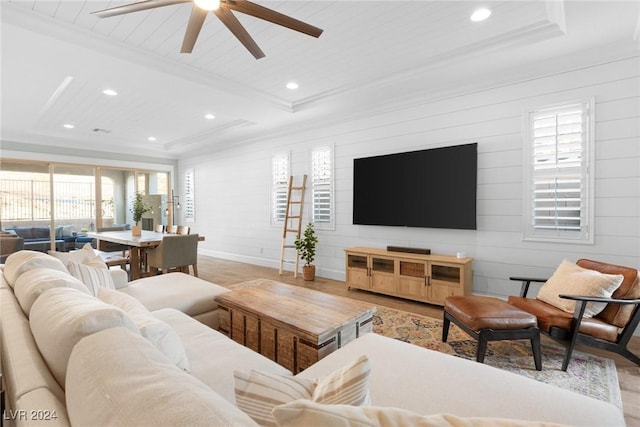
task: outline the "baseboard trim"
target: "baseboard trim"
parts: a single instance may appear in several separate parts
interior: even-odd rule
[[[223,259],[251,264],[266,267],[277,269],[279,268],[279,260],[275,259],[262,258],[258,257],[213,250],[203,249],[198,249],[198,253],[204,255]],[[316,265],[316,276],[319,277],[340,281],[344,281],[345,275],[344,271],[325,268]],[[285,264],[285,271],[293,272],[293,266],[290,264]]]

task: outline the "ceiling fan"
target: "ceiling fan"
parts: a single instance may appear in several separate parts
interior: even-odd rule
[[[97,11],[92,13],[101,18],[109,17],[183,3],[193,3],[191,14],[186,30],[181,49],[181,53],[191,53],[208,12],[212,11],[234,35],[250,52],[257,60],[265,56],[265,55],[253,39],[231,11],[234,11],[250,15],[317,38],[322,34],[323,30],[288,16],[246,0],[147,0],[139,2]]]

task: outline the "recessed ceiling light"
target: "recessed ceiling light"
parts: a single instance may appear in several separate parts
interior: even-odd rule
[[[206,114],[204,117],[209,120],[215,119],[215,115],[208,113],[210,114]]]
[[[103,89],[103,94],[110,96],[116,96],[118,94],[115,90],[111,89],[105,89],[104,91]]]
[[[491,15],[491,11],[485,8],[481,8],[474,11],[470,18],[473,22],[479,22],[485,20]]]
[[[299,88],[299,85],[295,82],[292,81],[286,84],[287,89],[294,90]]]
[[[75,126],[72,124],[64,124],[63,127],[69,129],[73,129]]]
[[[151,136],[147,138],[149,141],[155,141],[158,139],[155,137]]]

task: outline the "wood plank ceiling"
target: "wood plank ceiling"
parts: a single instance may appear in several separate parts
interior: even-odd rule
[[[371,101],[362,91],[377,86],[396,87],[400,97],[404,85],[416,81],[416,74],[425,77],[452,63],[508,47],[512,49],[565,35],[563,2],[516,1],[255,1],[263,5],[324,29],[319,40],[243,14],[235,14],[267,56],[256,61],[214,15],[208,15],[192,54],[179,53],[192,4],[180,4],[101,20],[89,12],[125,4],[131,1],[12,0],[2,3],[3,132],[16,140],[117,151],[125,147],[147,151],[151,148],[159,156],[176,157],[195,148],[255,138],[259,133],[310,120],[356,101],[357,97]],[[483,23],[472,23],[468,16],[480,5],[491,7],[492,17]],[[108,86],[116,87],[120,95],[107,100],[100,90]],[[77,127],[74,135],[62,129],[61,124],[72,120]],[[293,92],[284,85],[295,80],[301,87]],[[202,120],[207,111],[216,115],[216,120]],[[96,136],[95,128],[109,131]],[[152,133],[158,141],[146,140]]]

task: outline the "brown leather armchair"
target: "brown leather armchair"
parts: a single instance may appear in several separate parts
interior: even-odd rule
[[[510,277],[511,280],[522,281],[521,296],[510,296],[507,302],[536,316],[540,330],[556,340],[566,342],[566,349],[562,369],[566,371],[576,344],[582,344],[616,352],[640,366],[640,358],[627,349],[627,345],[640,321],[640,282],[637,269],[581,258],[577,263],[581,267],[607,274],[622,274],[625,278],[610,298],[601,298],[570,295],[560,295],[560,297],[577,301],[573,315],[534,298],[526,298],[531,283],[544,283],[547,279],[521,277]],[[583,318],[584,311],[588,302],[607,302],[604,310],[592,318]]]

